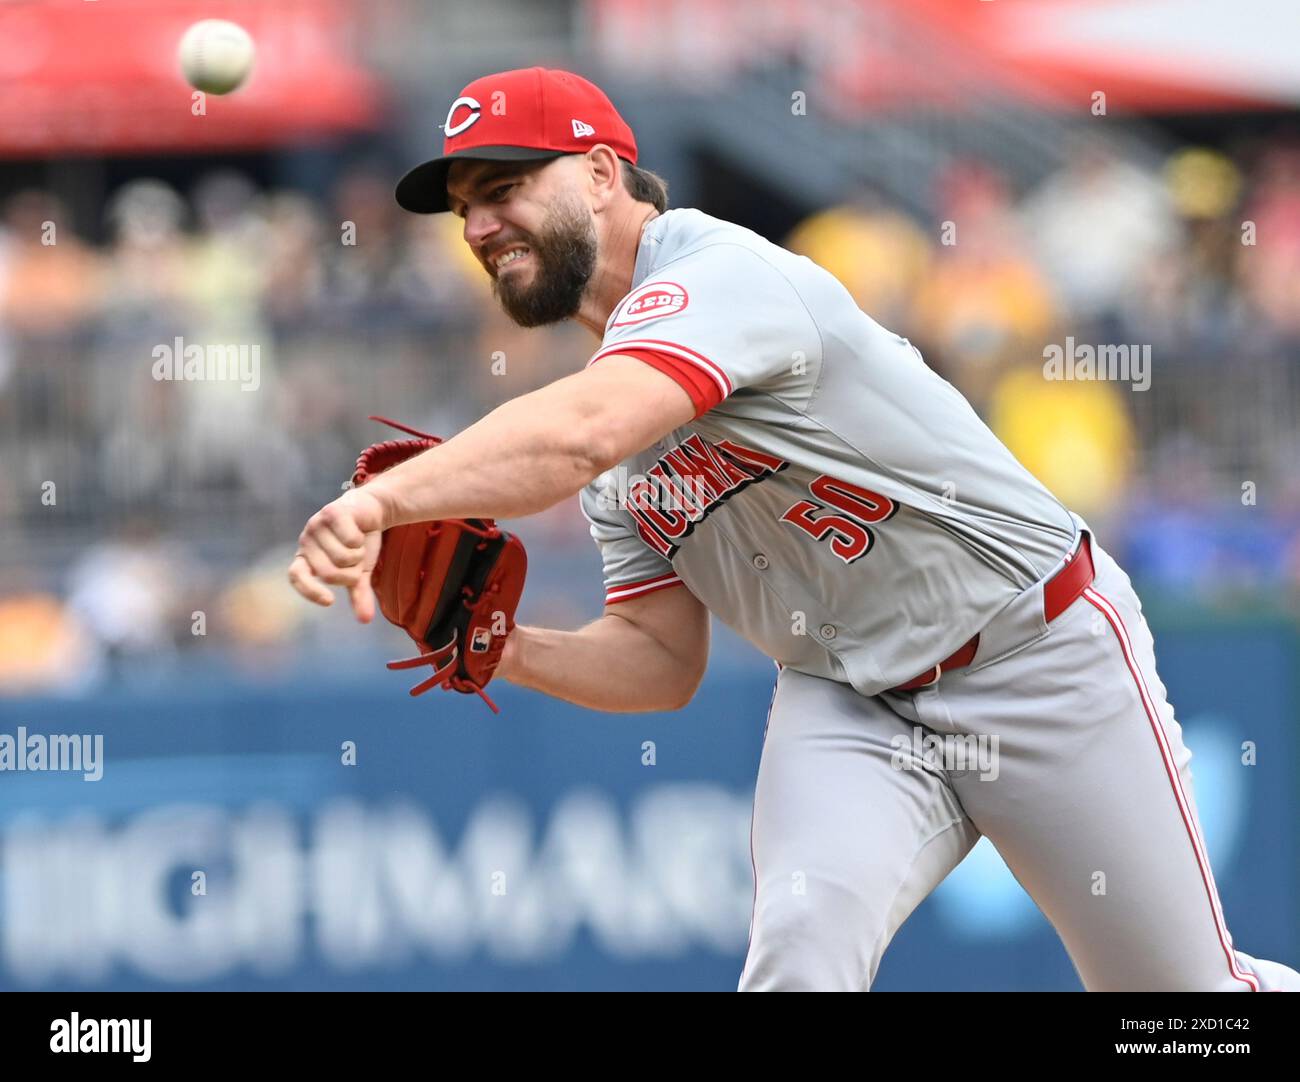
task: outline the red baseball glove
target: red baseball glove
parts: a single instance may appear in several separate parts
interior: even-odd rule
[[[430,666],[434,673],[409,691],[416,696],[434,687],[479,694],[494,712],[500,711],[483,690],[495,675],[524,585],[527,562],[521,539],[499,529],[491,519],[448,519],[395,526],[384,531],[381,550],[371,580],[381,613],[392,623],[406,631],[421,650],[420,656],[388,663],[388,668],[396,670]],[[379,417],[371,417],[418,438],[407,440],[390,440],[372,445],[360,454],[350,485],[359,486],[391,467],[440,443],[440,439]]]

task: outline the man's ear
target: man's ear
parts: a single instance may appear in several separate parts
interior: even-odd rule
[[[604,209],[611,203],[623,186],[621,161],[614,150],[606,144],[597,144],[587,151],[585,155],[591,189],[594,200],[593,209],[598,212]]]

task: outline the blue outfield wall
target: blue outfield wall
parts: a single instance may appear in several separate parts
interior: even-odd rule
[[[436,694],[410,701],[390,673],[359,683],[180,687],[95,698],[0,701],[0,732],[104,734],[104,773],[98,782],[65,773],[0,771],[0,989],[733,989],[742,963],[753,889],[748,844],[750,801],[774,672],[764,665],[714,670],[691,707],[677,714],[608,716],[582,711],[512,688],[499,688],[500,718],[470,697]],[[1196,795],[1230,926],[1239,947],[1253,955],[1300,963],[1295,631],[1283,624],[1156,630],[1161,668],[1192,750]],[[1052,930],[985,841],[906,923],[884,958],[879,989],[1068,990],[1080,987]],[[1242,763],[1242,742],[1253,741],[1255,766]],[[355,765],[345,765],[345,742],[355,743]]]

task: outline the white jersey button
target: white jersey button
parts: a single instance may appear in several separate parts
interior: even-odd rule
[[[758,553],[753,556],[751,562],[753,567],[760,571],[766,570],[770,565],[769,559],[763,553]]]
[[[830,640],[834,639],[837,634],[837,630],[835,626],[828,623],[821,626],[819,630],[819,634],[823,639]]]

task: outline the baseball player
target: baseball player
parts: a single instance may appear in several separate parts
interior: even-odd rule
[[[742,228],[691,209],[668,210],[663,182],[638,168],[634,135],[599,88],[572,73],[536,68],[490,75],[467,85],[446,114],[443,155],[416,167],[397,185],[397,202],[414,213],[453,212],[505,311],[522,327],[575,319],[601,342],[582,370],[500,406],[470,428],[337,499],[308,520],[288,575],[300,594],[324,606],[343,585],[362,623],[375,616],[370,574],[384,529],[427,519],[529,516],[577,493],[604,561],[605,614],[577,632],[518,626],[506,641],[498,676],[599,711],[660,711],[687,705],[706,670],[710,611],[775,660],[778,671],[756,787],[752,826],[755,899],[741,989],[867,990],[888,943],[909,914],[985,834],[1057,930],[1087,990],[1300,990],[1300,973],[1238,951],[1226,925],[1196,812],[1187,750],[1154,663],[1152,638],[1129,580],[1086,526],[1027,472],[907,340],[875,323],[828,272]],[[961,748],[991,753],[997,762],[962,760]]]

